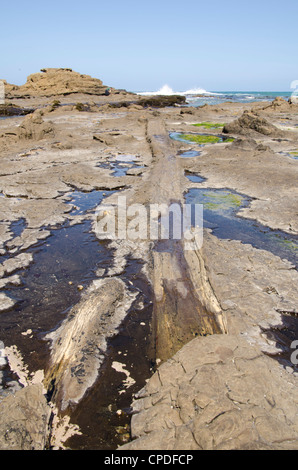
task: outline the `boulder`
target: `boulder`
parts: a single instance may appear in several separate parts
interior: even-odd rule
[[[265,113],[276,112],[289,112],[291,109],[291,104],[294,104],[291,99],[291,98],[287,101],[281,97],[276,97],[271,103],[261,108],[261,110],[267,112]]]
[[[42,118],[42,112],[38,110],[31,114],[26,116],[20,126],[18,127],[17,136],[20,140],[25,139],[40,140],[46,137],[54,135],[54,125],[50,122],[44,122]]]
[[[179,105],[185,104],[186,100],[186,96],[176,95],[158,95],[160,96],[155,96],[144,98],[139,101],[138,100],[138,104],[144,107],[165,107]]]
[[[225,125],[223,129],[223,133],[245,135],[253,135],[260,134],[272,137],[279,137],[283,136],[283,132],[263,118],[260,117],[249,111],[245,111],[240,118],[230,123]]]

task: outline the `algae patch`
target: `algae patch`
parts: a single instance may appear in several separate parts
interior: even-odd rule
[[[283,259],[286,259],[292,263],[296,270],[298,265],[298,236],[293,234],[288,234],[279,230],[274,230],[253,219],[248,219],[242,216],[239,210],[249,206],[251,200],[248,196],[226,189],[190,188],[185,195],[185,200],[187,204],[203,204],[203,223],[205,228],[209,228],[218,238],[238,240],[245,244],[249,244],[256,248],[268,251]]]
[[[225,142],[223,143],[233,142],[234,140],[235,139],[229,137],[223,136],[214,135],[202,134],[187,134],[175,132],[170,133],[171,138],[182,142],[193,143],[203,146],[209,144],[215,144]]]
[[[291,154],[289,155],[295,159],[298,159],[298,151],[292,151],[288,153]]]
[[[181,134],[178,136],[182,139],[192,142],[205,145],[206,144],[212,144],[221,142],[223,140],[219,137],[215,136],[201,135],[185,134]]]
[[[214,191],[209,191],[202,194],[202,202],[205,208],[213,211],[228,212],[232,209],[239,209],[245,203],[245,198],[238,194],[233,193],[228,191],[220,191],[222,192]]]
[[[202,127],[206,129],[214,129],[223,128],[225,125],[225,123],[220,123],[206,122],[203,122],[199,123],[193,124],[193,126],[198,127]]]

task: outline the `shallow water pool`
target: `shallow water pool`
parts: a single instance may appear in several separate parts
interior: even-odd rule
[[[191,188],[185,195],[186,204],[203,204],[204,208],[204,227],[212,229],[213,233],[220,238],[240,240],[244,243],[250,244],[256,248],[267,250],[281,258],[285,258],[291,262],[297,267],[298,261],[298,236],[288,234],[280,230],[273,230],[263,225],[257,221],[238,216],[237,213],[240,209],[249,206],[251,199],[245,195],[226,189],[211,189]]]
[[[175,140],[185,143],[191,144],[195,144],[201,147],[207,145],[226,142],[232,142],[234,139],[227,136],[211,134],[193,133],[170,132],[170,137]]]

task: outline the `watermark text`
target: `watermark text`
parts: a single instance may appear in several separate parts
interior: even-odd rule
[[[201,248],[203,241],[203,204],[189,204],[171,203],[170,205],[164,204],[153,204],[145,205],[136,203],[127,206],[127,201],[125,196],[119,196],[117,204],[113,205],[101,205],[97,208],[95,216],[95,231],[99,239],[126,240],[134,241],[139,240],[143,241],[148,240],[152,241],[165,240],[180,240],[184,242],[184,246],[186,250]]]

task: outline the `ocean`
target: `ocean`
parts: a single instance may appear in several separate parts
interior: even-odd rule
[[[142,96],[163,95],[182,95],[186,97],[187,104],[196,107],[202,106],[206,104],[213,105],[229,102],[233,102],[246,103],[258,101],[266,101],[271,102],[277,97],[281,97],[287,101],[290,97],[292,93],[290,91],[286,92],[254,91],[210,91],[210,92],[200,88],[192,89],[185,91],[175,91],[167,85],[165,85],[157,91],[142,91],[134,92]]]

